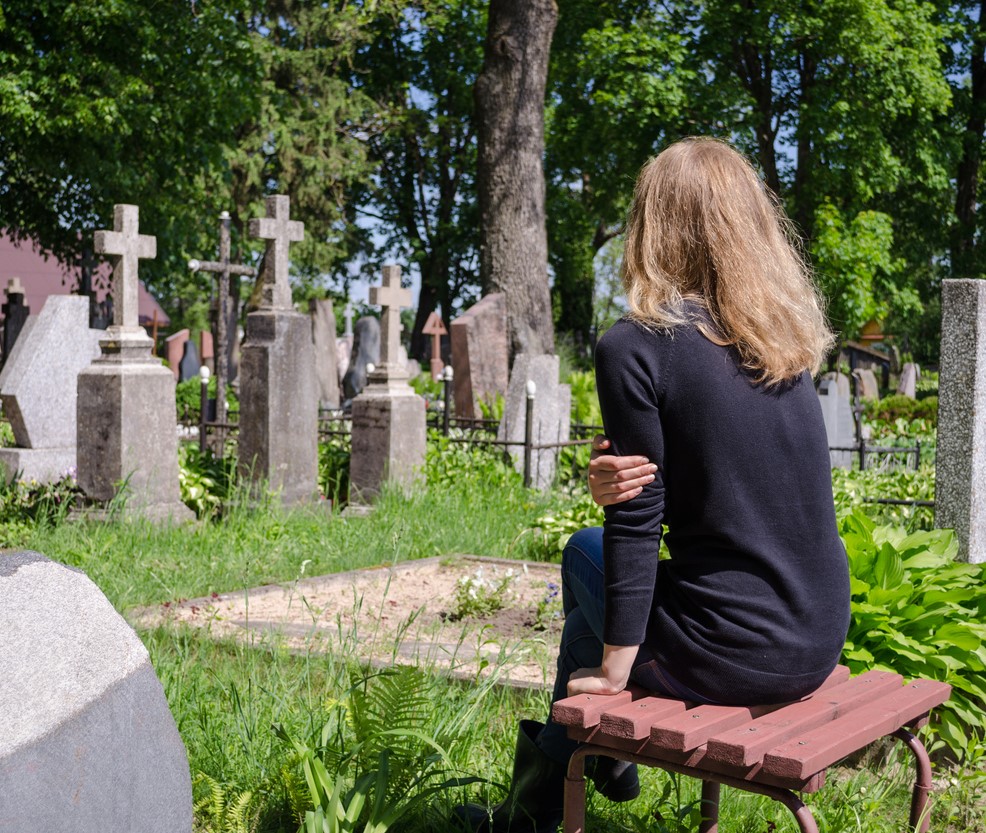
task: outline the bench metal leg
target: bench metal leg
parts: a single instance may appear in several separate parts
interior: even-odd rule
[[[917,833],[927,833],[930,825],[930,793],[932,789],[932,776],[930,760],[924,745],[917,738],[914,734],[902,728],[894,732],[893,736],[903,741],[911,751],[915,758],[916,772],[915,784],[913,790],[910,817],[910,828]]]
[[[583,746],[576,750],[570,758],[564,786],[564,812],[563,833],[583,833],[585,821],[586,785],[584,774],[585,759],[589,752],[589,746]]]
[[[702,817],[698,833],[718,833],[718,826],[720,791],[720,783],[703,779],[702,784],[701,811]]]

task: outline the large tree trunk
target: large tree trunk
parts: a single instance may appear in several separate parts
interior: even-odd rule
[[[505,293],[511,360],[516,353],[543,354],[555,350],[547,266],[547,239],[545,219],[545,185],[542,160],[544,149],[544,101],[550,46],[558,15],[555,0],[490,0],[484,67],[475,85],[478,132],[477,186],[480,215],[481,284],[484,293],[501,292]]]
[[[976,277],[975,249],[978,178],[982,155],[983,134],[986,129],[986,27],[986,0],[982,0],[972,42],[971,67],[971,96],[963,141],[963,150],[956,176],[957,189],[955,210],[956,218],[952,246],[952,271],[955,278]]]

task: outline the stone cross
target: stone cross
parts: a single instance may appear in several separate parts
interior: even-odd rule
[[[94,251],[99,254],[109,255],[113,263],[112,285],[113,289],[113,326],[129,330],[139,329],[138,304],[138,277],[139,259],[152,259],[156,257],[156,237],[139,234],[138,206],[117,203],[114,207],[114,230],[96,230],[94,237]]]
[[[25,289],[21,282],[19,277],[16,276],[11,278],[6,289],[6,293],[9,299],[11,295],[17,294],[23,296],[25,293]]]
[[[437,312],[431,312],[422,330],[423,334],[432,336],[432,354],[430,362],[430,370],[433,381],[437,381],[444,368],[444,364],[441,358],[441,337],[448,333],[443,321]]]
[[[380,359],[382,366],[379,370],[383,373],[393,375],[398,368],[401,326],[400,315],[400,307],[411,305],[412,297],[410,290],[402,289],[400,280],[401,270],[400,265],[385,265],[382,270],[382,286],[369,288],[369,303],[383,306],[382,321],[382,333]]]
[[[267,216],[263,218],[254,218],[249,221],[249,233],[251,237],[268,240],[264,268],[261,307],[292,309],[291,291],[289,281],[289,260],[288,251],[290,242],[301,242],[304,238],[304,226],[302,222],[290,220],[290,198],[285,195],[268,196],[265,201]]]
[[[230,314],[230,275],[256,277],[257,271],[254,267],[230,263],[231,244],[230,227],[231,222],[229,212],[223,211],[220,215],[219,261],[206,261],[190,260],[188,266],[193,271],[203,271],[218,274],[218,301],[215,356],[217,394],[216,399],[216,422],[225,423],[227,415],[226,410],[225,389],[229,376],[228,362],[229,338],[227,331]]]

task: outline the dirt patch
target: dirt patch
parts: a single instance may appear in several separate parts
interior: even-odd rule
[[[561,626],[558,566],[458,555],[331,575],[161,605],[134,611],[131,621],[143,627],[181,623],[201,628],[218,637],[231,637],[255,644],[260,640],[278,640],[294,649],[342,653],[376,664],[412,663],[469,678],[496,669],[504,681],[522,686],[551,686]],[[464,587],[465,608],[476,607],[494,586],[503,585],[504,608],[487,615],[456,618],[462,606],[457,600],[457,591]],[[468,601],[470,586],[477,596]]]

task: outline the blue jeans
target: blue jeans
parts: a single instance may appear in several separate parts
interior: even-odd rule
[[[551,702],[567,697],[567,686],[571,674],[579,668],[600,666],[602,660],[603,642],[604,585],[602,527],[582,529],[570,538],[563,552],[562,565],[562,600],[565,619],[557,664],[557,672]],[[698,702],[710,702],[676,680],[657,663],[645,646],[641,646],[630,677],[631,681],[656,693]],[[561,763],[566,762],[579,743],[567,737],[566,728],[553,722],[550,717],[537,739],[538,746],[551,758]]]

